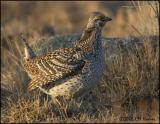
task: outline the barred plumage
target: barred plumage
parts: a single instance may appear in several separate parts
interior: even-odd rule
[[[66,97],[70,96],[75,96],[76,94],[80,94],[91,89],[97,84],[101,77],[104,69],[105,68],[104,59],[104,49],[102,48],[101,37],[101,31],[107,21],[110,21],[111,19],[103,15],[103,14],[99,12],[96,12],[92,13],[86,28],[81,37],[81,38],[73,48],[64,48],[58,49],[51,53],[44,56],[39,56],[37,57],[31,52],[26,53],[26,60],[24,64],[24,67],[27,72],[32,76],[32,79],[30,83],[28,88],[29,90],[33,90],[39,87],[40,90],[54,97],[59,96],[66,96]],[[48,85],[51,85],[51,87],[47,89],[44,88]],[[28,49],[28,45],[25,45],[25,49]]]

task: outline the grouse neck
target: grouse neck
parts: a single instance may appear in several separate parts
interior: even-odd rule
[[[77,45],[77,47],[81,49],[86,52],[92,51],[99,48],[101,45],[101,29],[91,28],[86,28],[82,34],[82,35]]]

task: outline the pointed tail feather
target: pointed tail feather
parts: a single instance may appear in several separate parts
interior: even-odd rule
[[[35,54],[27,42],[27,41],[24,37],[22,33],[21,36],[20,36],[22,40],[25,47],[25,59],[35,58],[33,57],[37,56]]]

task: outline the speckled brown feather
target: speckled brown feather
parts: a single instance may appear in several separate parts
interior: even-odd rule
[[[95,29],[94,28],[90,29],[92,28],[85,30],[82,35],[80,40],[76,45],[77,47],[83,50],[83,51],[88,53],[89,51],[90,53],[93,48],[92,47],[95,41]]]
[[[35,89],[38,86],[42,86],[48,83],[50,83],[64,78],[69,75],[73,75],[77,73],[78,71],[82,69],[85,63],[83,60],[74,56],[78,52],[77,49],[70,48],[66,48],[64,49],[60,49],[56,50],[52,53],[45,56],[34,58],[36,59],[27,60],[24,66],[27,71],[28,72],[33,75],[33,78],[29,85],[28,89],[31,90]]]

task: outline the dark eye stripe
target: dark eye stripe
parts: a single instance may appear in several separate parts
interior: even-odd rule
[[[100,19],[96,19],[93,21],[98,21]]]
[[[105,18],[101,18],[103,17],[99,18],[98,18],[93,21],[95,21],[102,20],[100,21],[105,21]]]

